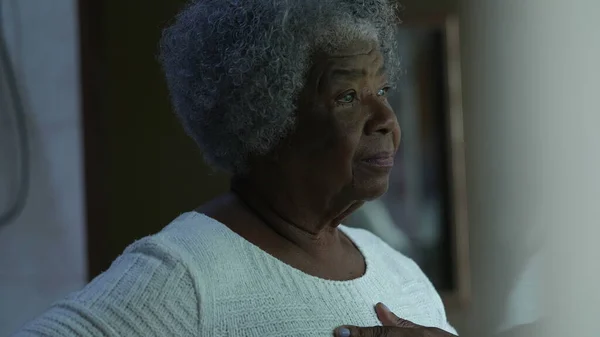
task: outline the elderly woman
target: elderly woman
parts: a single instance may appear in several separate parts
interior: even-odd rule
[[[386,97],[398,68],[394,45],[395,7],[386,0],[196,0],[183,10],[162,38],[161,57],[175,109],[186,131],[196,140],[209,164],[232,175],[231,191],[192,211],[181,215],[159,233],[132,244],[110,267],[82,290],[72,294],[18,332],[16,336],[334,336],[451,336],[441,299],[418,266],[367,231],[341,226],[342,220],[368,200],[381,196],[388,187],[388,178],[400,140],[400,128]]]

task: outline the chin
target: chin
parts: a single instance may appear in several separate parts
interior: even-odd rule
[[[363,181],[359,182],[355,181],[354,189],[357,196],[356,200],[370,201],[376,199],[380,197],[388,191],[389,185],[389,180],[386,176],[386,178],[383,182],[383,179],[376,181]]]
[[[356,200],[360,200],[369,201],[378,198],[387,192],[389,185],[389,178],[392,168],[391,166],[382,166],[366,164],[362,162],[354,166],[353,173],[353,186],[356,198]]]

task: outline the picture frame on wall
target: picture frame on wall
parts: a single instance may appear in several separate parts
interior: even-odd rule
[[[396,113],[402,130],[402,142],[396,158],[396,164],[390,176],[390,185],[387,193],[379,199],[367,203],[347,219],[345,224],[370,230],[396,249],[414,260],[429,278],[440,293],[447,307],[464,307],[470,301],[470,279],[465,161],[465,148],[463,130],[459,27],[457,17],[449,15],[409,20],[399,26],[397,31],[398,49],[401,59],[402,74],[396,87],[389,96],[389,102]]]

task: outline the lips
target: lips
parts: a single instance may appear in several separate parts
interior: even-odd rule
[[[372,166],[383,167],[392,167],[394,164],[394,153],[392,152],[383,152],[372,155],[366,157],[361,160],[362,162]]]

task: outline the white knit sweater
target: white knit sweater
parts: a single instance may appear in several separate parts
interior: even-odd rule
[[[230,336],[234,337],[249,336],[332,336],[333,329],[344,324],[364,326],[380,325],[374,311],[374,305],[381,301],[399,316],[421,325],[437,327],[454,332],[447,322],[442,302],[432,285],[414,262],[395,251],[367,231],[340,226],[341,230],[351,239],[364,255],[367,265],[366,273],[360,278],[348,281],[331,281],[311,276],[282,262],[256,247],[220,223],[204,215],[193,212],[182,215],[159,233],[135,242],[102,274],[81,290],[56,303],[45,313],[22,328],[15,336],[205,336],[209,337]]]

